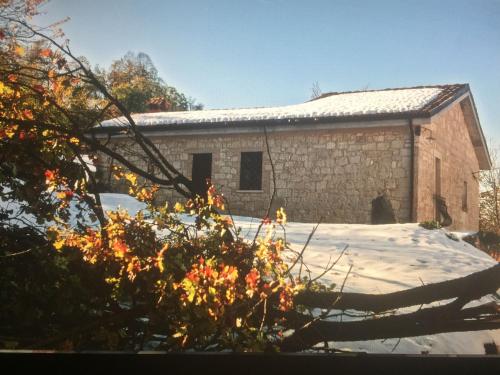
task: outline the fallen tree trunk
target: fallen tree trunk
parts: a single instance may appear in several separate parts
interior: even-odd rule
[[[405,307],[427,304],[432,302],[460,297],[470,301],[495,292],[500,288],[500,263],[491,268],[457,279],[436,283],[401,291],[379,295],[356,293],[322,292],[307,290],[300,293],[294,298],[294,304],[319,308],[345,310],[350,309],[364,311],[380,312]]]
[[[317,320],[306,324],[281,342],[280,349],[284,352],[296,352],[310,348],[319,343],[331,341],[361,341],[378,339],[399,338],[450,332],[455,332],[500,329],[500,310],[498,304],[492,303],[457,311],[453,302],[448,305],[424,309],[413,313],[358,321],[340,322]]]
[[[500,264],[487,269],[461,278],[381,295],[354,293],[303,291],[294,298],[294,304],[329,310],[350,310],[369,311],[377,313],[400,308],[428,304],[439,301],[453,299],[453,301],[445,305],[425,308],[411,313],[344,322],[332,321],[326,314],[314,317],[292,311],[287,314],[288,328],[293,329],[293,333],[281,342],[280,349],[285,352],[293,352],[305,350],[321,342],[336,341],[361,341],[379,339],[398,338],[452,332],[500,329],[500,309],[498,304],[494,302],[473,307],[463,308],[469,302],[496,292],[500,286]]]

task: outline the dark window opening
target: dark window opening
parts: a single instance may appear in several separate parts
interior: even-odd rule
[[[441,198],[441,161],[440,159],[436,157],[435,160],[435,196]],[[435,207],[435,219],[436,221],[440,221],[441,214],[440,213],[439,209],[439,205],[436,200]]]
[[[212,163],[212,153],[204,153],[202,154],[193,154],[192,173],[192,180],[194,193],[206,198],[208,186],[207,181],[211,179]]]
[[[240,190],[262,190],[262,152],[242,152],[241,155],[240,178]]]
[[[468,209],[468,192],[467,183],[468,182],[464,181],[463,186],[462,204],[462,209],[463,211],[467,211]]]

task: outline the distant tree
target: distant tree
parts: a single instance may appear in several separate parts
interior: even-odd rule
[[[315,81],[312,86],[311,90],[312,91],[311,98],[311,99],[315,99],[321,96],[322,95],[322,91],[319,85],[318,81]]]
[[[116,97],[126,108],[129,112],[138,113],[156,111],[176,111],[195,110],[202,109],[203,105],[196,103],[195,99],[191,98],[180,92],[174,87],[167,85],[159,75],[158,72],[151,59],[146,53],[141,52],[137,53],[131,52],[127,52],[123,57],[117,60],[113,61],[109,69],[96,68],[97,74],[110,90],[110,93]]]
[[[488,232],[500,235],[500,165],[498,157],[499,149],[496,145],[490,143],[490,153],[493,165],[491,170],[482,171],[480,177],[481,183],[480,204],[480,231],[484,232]]]

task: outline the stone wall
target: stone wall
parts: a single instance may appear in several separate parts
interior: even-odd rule
[[[322,217],[323,222],[370,223],[371,213],[371,201],[381,191],[386,190],[399,222],[409,221],[409,195],[410,139],[407,127],[386,127],[343,130],[318,130],[269,133],[268,139],[276,174],[277,195],[273,209],[282,206],[286,209],[289,220],[297,221],[316,222]],[[235,134],[196,136],[169,136],[151,138],[171,163],[187,176],[191,178],[192,153],[212,153],[212,180],[228,198],[230,211],[234,214],[262,217],[265,213],[272,191],[271,165],[267,155],[264,135],[258,134]],[[262,191],[239,191],[240,156],[244,151],[263,151]],[[162,189],[161,194],[168,202],[182,199],[170,190]],[[125,141],[115,140],[115,145],[122,151],[129,147]],[[133,151],[128,158],[145,168],[145,160],[132,156]],[[106,170],[109,160],[102,158],[100,168],[103,175],[107,175]]]
[[[441,196],[445,198],[449,212],[454,222],[449,229],[477,230],[479,217],[479,183],[477,179],[479,168],[478,160],[471,142],[463,114],[459,102],[444,110],[433,118],[430,124],[422,126],[420,136],[416,137],[416,149],[417,165],[415,187],[416,185],[416,205],[417,221],[431,220],[435,219],[435,204],[434,195],[436,191],[435,164],[438,157],[441,161]],[[465,181],[467,185],[467,209],[462,208]]]

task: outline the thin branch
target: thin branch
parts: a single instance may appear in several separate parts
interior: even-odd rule
[[[349,246],[350,245],[345,245],[345,246],[342,251],[338,258],[333,262],[331,266],[328,266],[324,269],[326,270],[313,279],[309,281],[308,285],[310,286],[312,283],[318,280],[328,272],[332,270],[342,257]]]
[[[8,258],[17,256],[22,255],[23,255],[32,251],[32,249],[31,248],[26,250],[18,252],[5,255],[0,256],[0,258]]]
[[[265,218],[269,218],[271,208],[275,198],[276,192],[276,180],[274,164],[272,158],[269,145],[268,138],[267,129],[265,125],[264,124],[263,128],[267,154],[270,162],[272,173],[273,188],[266,212]],[[255,244],[257,238],[259,234],[264,222],[262,221],[261,221],[258,227],[256,232],[252,243]]]
[[[299,255],[288,269],[284,274],[284,277],[290,273],[296,265],[298,263],[299,259],[303,259],[303,255],[309,243],[316,231],[321,222],[322,221],[318,222],[309,235]]]

